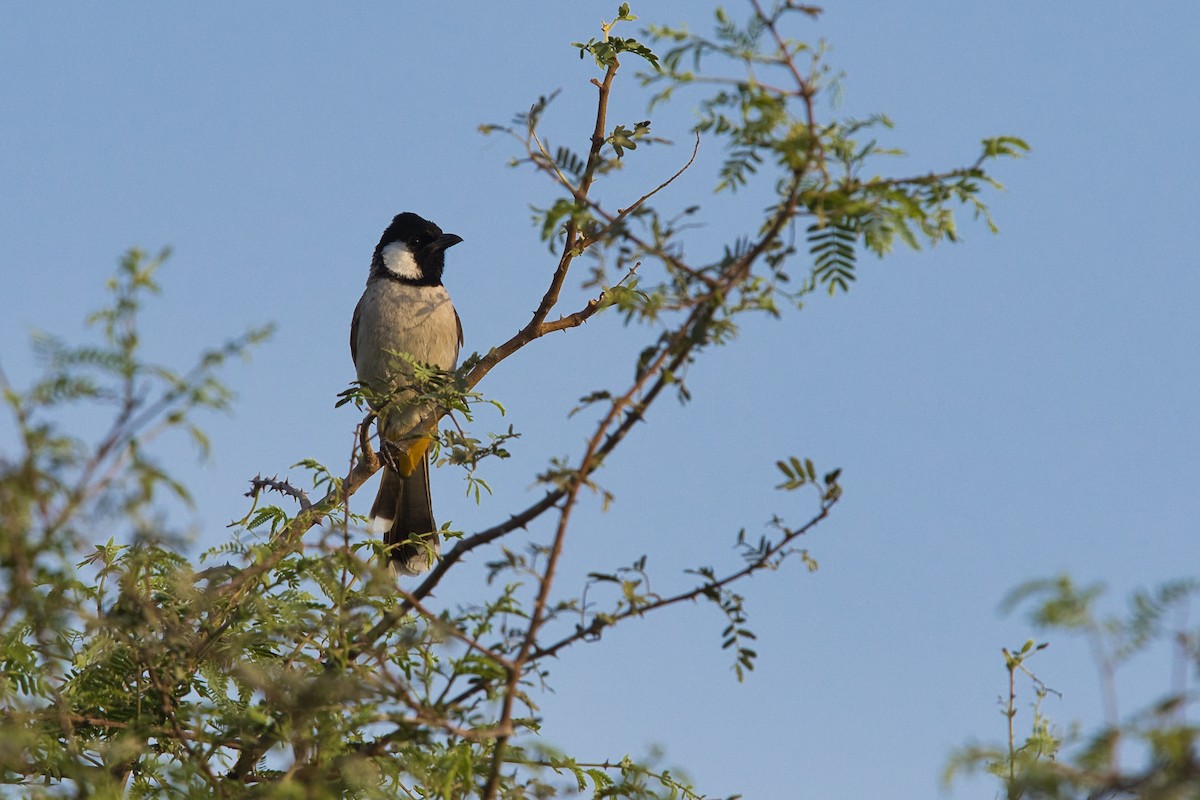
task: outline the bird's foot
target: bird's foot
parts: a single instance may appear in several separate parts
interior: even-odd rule
[[[381,461],[389,468],[401,476],[406,478],[412,475],[420,462],[424,458],[430,443],[430,437],[423,436],[404,442],[395,442],[384,440],[379,447]]]

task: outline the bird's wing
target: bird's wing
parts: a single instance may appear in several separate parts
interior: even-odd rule
[[[353,362],[357,365],[357,336],[361,313],[361,306],[362,302],[361,298],[359,302],[356,306],[352,319],[350,331],[350,347]]]

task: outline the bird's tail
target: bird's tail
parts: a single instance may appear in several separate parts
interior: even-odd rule
[[[429,484],[429,466],[428,457],[420,458],[411,475],[403,477],[390,468],[384,467],[380,486],[371,510],[372,531],[382,533],[393,569],[400,575],[415,575],[429,570],[440,551],[440,541],[433,515]]]

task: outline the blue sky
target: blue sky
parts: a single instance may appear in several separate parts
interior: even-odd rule
[[[580,517],[561,585],[648,553],[662,592],[681,584],[681,568],[732,562],[737,528],[757,532],[774,512],[801,521],[810,509],[800,498],[774,492],[776,458],[797,453],[843,471],[846,500],[806,544],[822,568],[810,576],[797,563],[743,587],[760,654],[759,669],[738,685],[719,646],[722,621],[711,607],[682,608],[630,624],[559,660],[544,703],[546,740],[584,758],[616,758],[657,744],[707,792],[718,795],[906,798],[935,795],[948,750],[969,740],[1001,738],[1002,646],[1020,644],[1031,631],[996,605],[1016,582],[1065,570],[1123,591],[1195,570],[1200,462],[1200,328],[1196,209],[1196,4],[883,2],[829,3],[823,18],[792,33],[831,44],[830,64],[846,73],[839,115],[890,114],[897,126],[884,143],[910,152],[890,168],[903,175],[970,162],[983,136],[1018,134],[1034,145],[1030,158],[997,168],[1008,190],[991,198],[1001,235],[964,223],[964,243],[867,262],[849,296],[814,299],[801,313],[749,322],[738,342],[703,359],[690,373],[694,403],[660,405],[600,478],[617,500],[607,514],[594,504]],[[266,320],[279,323],[275,338],[228,377],[240,395],[235,414],[209,420],[215,457],[200,465],[180,442],[162,451],[195,488],[199,506],[186,519],[211,546],[242,511],[246,479],[310,457],[344,465],[355,416],[332,402],[352,377],[346,332],[378,234],[397,211],[416,210],[466,239],[450,253],[446,281],[465,322],[467,352],[488,349],[525,323],[552,265],[528,220],[553,187],[505,164],[514,148],[476,132],[561,87],[545,126],[552,141],[582,145],[590,131],[591,69],[568,44],[592,36],[617,3],[475,4],[452,15],[441,6],[374,3],[337,8],[317,3],[64,5],[0,3],[0,267],[3,271],[0,363],[17,384],[34,374],[26,343],[31,327],[77,337],[119,255],[130,246],[175,248],[145,325],[154,357],[183,366],[200,349]],[[532,476],[551,456],[578,453],[587,420],[564,418],[576,397],[628,376],[640,341],[610,315],[511,359],[480,387],[504,402],[522,437],[511,460],[488,473],[497,495],[478,508],[465,501],[450,472],[434,476],[438,514],[471,532],[533,499]],[[1082,645],[1059,639],[1039,659],[1041,676],[1066,696],[1046,710],[1062,719],[1097,720],[1100,697]],[[615,204],[658,183],[687,158],[682,146],[639,151],[606,198]],[[715,199],[696,252],[744,233],[761,202],[753,193]],[[663,204],[707,203],[721,151],[703,142],[696,166]],[[709,25],[710,3],[634,3],[644,21]],[[653,116],[656,134],[689,143],[692,98],[684,96]],[[1167,682],[1166,664],[1135,663],[1124,688],[1131,704]],[[615,96],[613,122],[643,119],[646,97],[627,79]],[[444,604],[481,596],[478,563],[439,593]],[[953,797],[993,790],[965,783]]]

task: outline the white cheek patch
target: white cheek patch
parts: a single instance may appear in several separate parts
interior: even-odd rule
[[[421,279],[422,275],[413,254],[403,242],[394,242],[385,246],[380,253],[385,268],[390,272],[398,277],[413,280]]]

